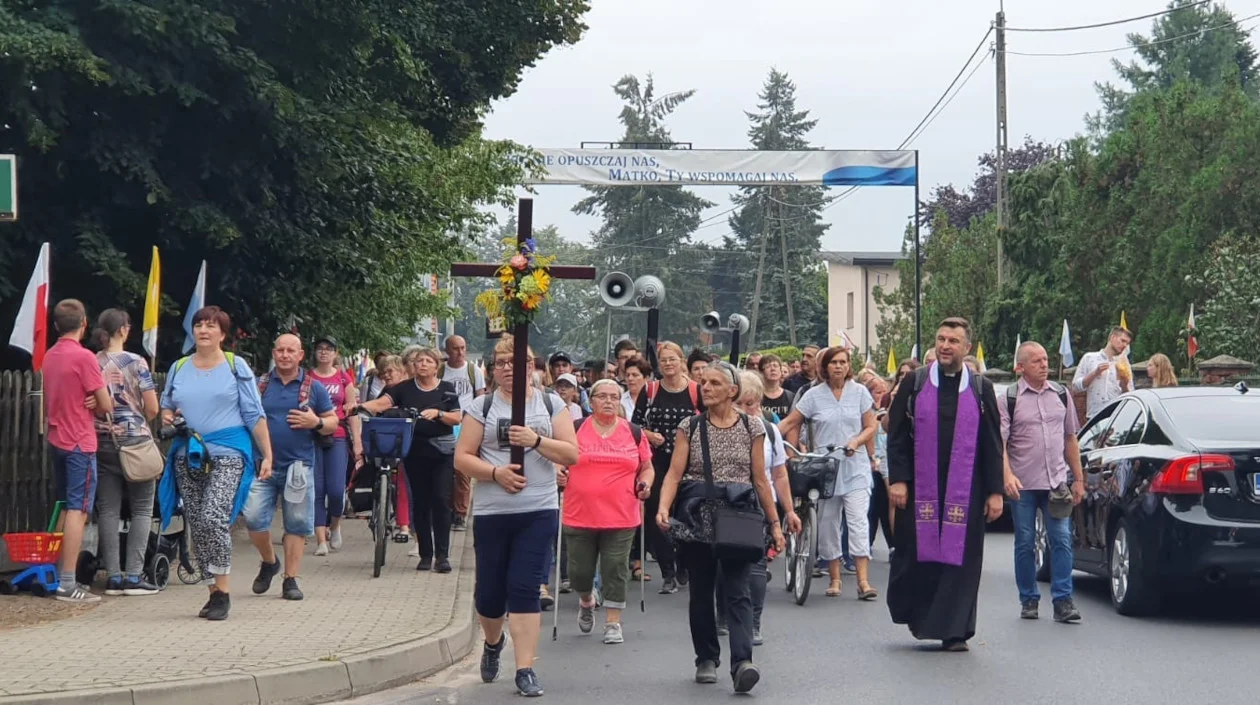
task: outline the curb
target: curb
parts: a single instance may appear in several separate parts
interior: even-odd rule
[[[208,677],[121,687],[0,697],[0,705],[185,705],[191,702],[204,702],[219,705],[311,705],[359,696],[415,682],[452,666],[471,653],[479,627],[474,615],[471,585],[475,574],[475,556],[470,530],[465,537],[456,588],[456,598],[450,623],[437,634],[331,661],[320,661],[250,673],[216,675]]]

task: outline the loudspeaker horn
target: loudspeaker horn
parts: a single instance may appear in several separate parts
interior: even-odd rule
[[[603,277],[599,284],[599,291],[601,298],[606,305],[616,308],[629,304],[635,298],[635,283],[627,274],[620,272],[610,272]]]
[[[634,281],[634,300],[637,306],[650,309],[659,307],[665,301],[665,286],[659,278],[651,275],[643,275]]]
[[[719,314],[715,311],[712,311],[702,316],[701,325],[703,330],[709,333],[714,333],[720,331],[721,327],[721,323],[719,318]]]
[[[731,314],[728,320],[729,327],[734,330],[737,329],[741,334],[747,334],[750,329],[750,322],[748,318],[740,314]]]

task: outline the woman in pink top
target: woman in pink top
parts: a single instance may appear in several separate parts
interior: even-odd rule
[[[578,427],[579,462],[570,468],[563,504],[563,532],[568,545],[568,574],[572,588],[580,595],[578,627],[584,634],[593,630],[595,601],[593,591],[596,566],[600,567],[606,619],[603,640],[606,645],[623,643],[620,615],[625,606],[629,575],[629,556],[634,535],[641,522],[641,500],[647,499],[653,477],[650,446],[644,434],[618,415],[623,391],[614,380],[604,379],[595,383],[589,392],[593,414]]]
[[[323,556],[342,547],[340,523],[345,510],[344,500],[349,466],[348,452],[352,449],[355,469],[363,464],[363,455],[358,416],[347,417],[346,411],[359,403],[354,376],[336,366],[337,343],[331,336],[322,336],[315,341],[314,349],[315,365],[309,374],[327,388],[339,422],[338,427],[332,437],[323,437],[317,448],[315,468],[315,531],[317,542],[315,555]]]

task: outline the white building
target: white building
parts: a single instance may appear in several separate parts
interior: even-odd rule
[[[879,286],[887,293],[896,289],[900,283],[896,263],[906,257],[899,252],[822,252],[821,256],[828,266],[828,344],[836,344],[842,330],[857,347],[860,355],[864,357],[872,353],[880,345],[876,327],[883,319],[883,313],[875,303],[873,292]]]

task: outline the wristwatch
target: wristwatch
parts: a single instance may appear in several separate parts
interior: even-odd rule
[[[321,432],[324,426],[324,422],[322,417],[317,417],[317,425],[314,430],[317,432]]]

